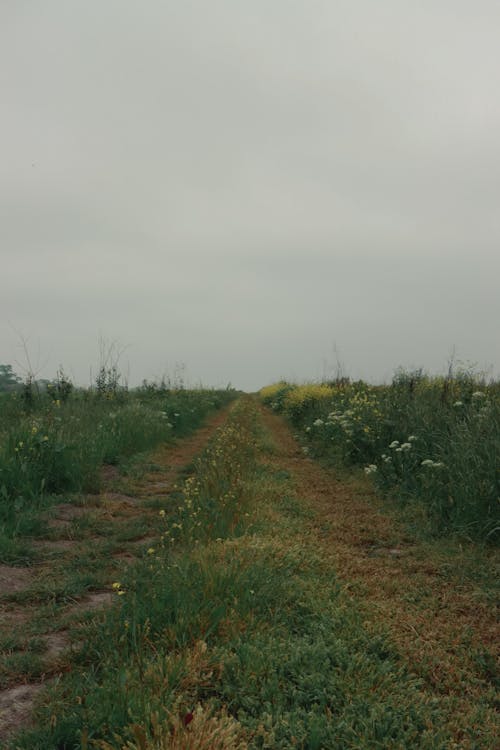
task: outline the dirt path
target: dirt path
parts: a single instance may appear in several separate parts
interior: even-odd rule
[[[262,407],[262,419],[274,439],[276,450],[269,460],[274,469],[289,473],[296,494],[313,510],[309,533],[313,533],[331,559],[341,583],[366,613],[366,626],[385,624],[392,641],[413,672],[424,678],[426,691],[443,701],[464,728],[480,721],[482,717],[471,715],[471,704],[481,691],[493,690],[492,662],[498,655],[498,620],[492,593],[482,586],[480,578],[471,574],[475,552],[445,543],[420,542],[411,538],[401,525],[382,508],[382,503],[364,478],[341,482],[333,473],[305,455],[284,419]],[[492,550],[489,561],[493,566],[499,559]],[[461,741],[461,730],[454,725],[455,735]],[[486,551],[481,562],[488,563]]]
[[[12,733],[29,724],[34,701],[46,682],[71,668],[71,628],[94,611],[94,617],[113,600],[112,582],[118,578],[123,567],[144,554],[143,549],[157,540],[158,504],[168,509],[169,497],[193,461],[202,451],[213,434],[227,419],[230,406],[212,415],[194,434],[175,443],[162,445],[153,453],[151,467],[137,478],[121,477],[117,467],[107,466],[103,468],[103,489],[99,495],[82,498],[82,505],[65,502],[53,507],[48,523],[50,538],[33,540],[32,544],[39,555],[39,562],[30,568],[23,568],[0,565],[0,634],[3,644],[17,638],[9,653],[4,651],[0,674],[3,688],[0,692],[0,747]],[[58,597],[59,578],[69,569],[80,568],[79,575],[85,575],[85,565],[100,565],[102,569],[100,577],[101,585],[92,586],[81,595]],[[24,657],[32,660],[31,668],[22,671],[11,664]],[[30,652],[30,646],[36,638],[36,651]],[[20,630],[25,634],[24,640],[19,640]],[[112,547],[109,540],[114,534],[115,538]]]

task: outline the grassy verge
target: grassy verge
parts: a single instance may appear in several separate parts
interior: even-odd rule
[[[254,406],[246,400],[237,405],[229,423],[218,432],[170,508],[160,509],[157,517],[162,526],[162,543],[150,548],[145,558],[114,584],[116,602],[103,620],[89,624],[85,630],[86,646],[75,659],[71,672],[50,690],[38,707],[38,728],[17,738],[12,747],[34,750],[97,748],[104,750],[229,749],[262,748],[322,750],[408,748],[492,747],[494,743],[487,699],[483,708],[483,723],[464,729],[458,745],[438,694],[427,690],[423,680],[411,673],[381,627],[366,626],[365,614],[339,585],[331,559],[319,545],[312,512],[295,496],[287,473],[267,467],[256,443],[272,448],[267,435],[262,438]]]
[[[431,378],[418,373],[399,373],[390,386],[371,386],[362,382],[352,383],[342,381],[326,384],[291,385],[283,382],[262,389],[261,395],[265,403],[288,418],[301,437],[305,451],[341,467],[362,467],[382,492],[396,498],[404,508],[415,516],[420,513],[421,528],[432,535],[460,534],[462,538],[497,543],[500,539],[500,475],[498,471],[498,456],[500,452],[500,392],[498,383],[486,383],[467,373],[455,378]]]
[[[132,463],[132,456],[149,450],[161,442],[170,442],[177,437],[183,437],[197,428],[208,413],[228,403],[235,395],[233,391],[187,390],[144,390],[131,393],[125,392],[105,397],[90,391],[75,391],[65,400],[51,398],[48,394],[42,395],[27,406],[18,394],[0,394],[0,563],[29,564],[33,556],[27,539],[38,536],[47,530],[42,513],[61,500],[61,496],[68,493],[97,492],[100,486],[102,464]]]

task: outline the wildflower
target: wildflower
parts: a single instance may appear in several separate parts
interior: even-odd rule
[[[411,450],[412,446],[410,442],[406,442],[408,443],[403,443],[401,446],[401,451],[407,451]]]
[[[112,588],[115,590],[119,590],[121,588],[122,584],[119,582],[113,582],[112,584]]]
[[[394,449],[398,447],[399,445],[399,441],[395,440],[389,445],[390,450],[391,449]]]
[[[476,391],[472,393],[472,398],[475,399],[480,400],[486,398],[486,394],[484,392],[480,391]]]
[[[188,712],[183,718],[183,722],[184,726],[188,726],[190,724],[194,717],[194,715],[192,712]]]
[[[395,452],[401,452],[403,451],[402,447],[397,447],[396,449],[395,447]]]
[[[122,596],[125,595],[125,591],[122,589],[117,591],[118,596]]]
[[[164,509],[163,509],[159,511],[159,515],[162,517],[164,517],[166,513]]]
[[[305,429],[306,433],[309,433],[311,431],[311,427],[309,426],[308,425]]]
[[[317,418],[313,424],[313,425],[317,427],[322,426],[323,426],[324,423],[323,420],[318,418],[318,420]]]
[[[387,456],[383,459],[385,463],[390,463],[392,462],[392,458],[391,456]]]
[[[147,554],[150,555],[151,555],[155,553],[155,548],[151,547],[149,549],[148,547]]]
[[[453,406],[458,408],[463,406],[463,402],[461,401],[457,401],[455,402],[454,402]]]
[[[411,442],[409,443],[416,441],[418,439],[417,436],[413,435],[410,435],[408,438],[408,442]]]
[[[445,466],[446,465],[442,462],[436,462],[430,459],[425,459],[425,460],[421,462],[421,466],[425,466],[431,468],[441,468]]]
[[[373,464],[371,464],[366,467],[365,466],[364,473],[368,475],[376,472],[377,470],[377,466]]]

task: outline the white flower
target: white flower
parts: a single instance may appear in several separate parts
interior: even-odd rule
[[[311,431],[311,427],[309,426],[308,425],[305,429],[305,430],[307,433]]]
[[[399,441],[395,440],[389,446],[390,449],[394,449],[398,447],[399,445]]]
[[[376,472],[377,470],[377,466],[373,464],[370,464],[370,465],[364,468],[364,473],[368,475]]]
[[[319,427],[324,425],[324,423],[322,419],[316,419],[314,423],[313,424],[314,426]]]
[[[416,441],[418,439],[417,436],[413,435],[410,435],[408,438],[408,442],[411,442],[409,443]]]
[[[481,399],[486,398],[486,394],[484,392],[480,391],[477,391],[472,393],[472,398],[475,399]]]
[[[411,450],[412,446],[411,443],[407,442],[408,443],[403,443],[401,446],[401,451],[407,451]]]
[[[421,466],[423,466],[431,468],[441,468],[445,466],[446,465],[442,462],[434,462],[434,461],[430,459],[426,459],[421,462]]]
[[[388,456],[387,456],[383,459],[386,464],[387,462],[387,464],[392,462],[392,457]]]
[[[458,408],[463,406],[463,402],[461,401],[457,401],[455,402],[454,402],[453,406]]]
[[[395,449],[395,452],[401,452],[404,450],[400,447],[399,447]]]

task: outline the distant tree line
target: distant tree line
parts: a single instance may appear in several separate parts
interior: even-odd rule
[[[20,388],[22,384],[21,378],[14,372],[12,366],[9,364],[0,364],[0,391],[11,391]]]

